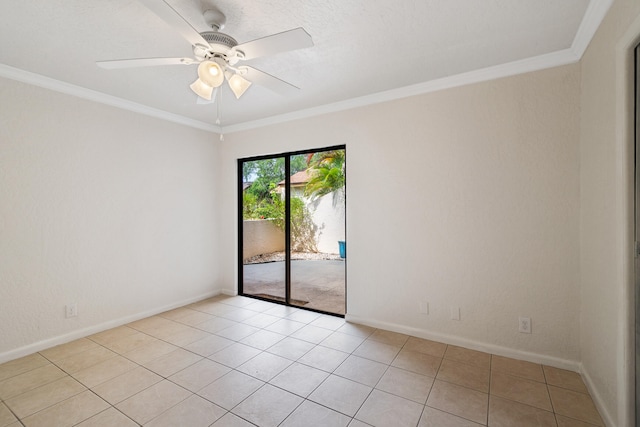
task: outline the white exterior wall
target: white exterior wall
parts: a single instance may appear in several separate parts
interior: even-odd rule
[[[307,205],[311,213],[313,221],[317,228],[316,233],[316,239],[318,251],[323,253],[338,254],[339,250],[338,241],[345,241],[345,198],[342,192],[332,192],[316,199],[307,201]]]

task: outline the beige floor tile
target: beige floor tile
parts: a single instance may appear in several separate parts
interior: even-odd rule
[[[588,390],[581,377],[578,373],[548,366],[543,366],[543,369],[547,384],[584,393],[588,393]]]
[[[239,371],[245,373],[261,380],[267,382],[276,376],[291,364],[294,363],[290,360],[267,352],[263,352],[236,368]]]
[[[0,427],[5,427],[17,421],[17,419],[4,403],[0,402]]]
[[[491,390],[490,394],[503,398],[539,408],[548,411],[553,410],[546,384],[509,375],[499,372],[493,371],[491,378]]]
[[[511,427],[515,426],[524,427],[556,427],[556,421],[553,413],[527,405],[504,399],[493,395],[490,397],[489,414],[489,427]]]
[[[420,374],[432,377],[435,377],[437,373],[442,360],[442,359],[427,354],[405,350],[403,348],[391,364],[393,366]]]
[[[162,413],[190,396],[190,392],[166,380],[160,382],[123,401],[116,405],[116,408],[140,424],[145,424]]]
[[[433,386],[427,401],[427,406],[482,424],[486,424],[487,420],[488,398],[488,394],[466,388],[445,382],[436,380]]]
[[[174,336],[178,336],[183,333],[188,333],[192,329],[198,329],[176,322],[170,321],[170,323],[146,333],[152,336],[162,340],[167,341]]]
[[[320,343],[322,346],[335,349],[347,353],[351,353],[357,349],[361,345],[364,340],[364,338],[359,337],[339,332],[334,332]]]
[[[10,378],[40,367],[50,364],[50,362],[38,353],[37,353],[20,358],[1,364],[0,365],[0,381]]]
[[[401,347],[406,343],[410,336],[407,335],[389,331],[379,329],[369,336],[368,339],[384,343],[385,344]]]
[[[238,324],[239,323],[223,318],[216,317],[212,319],[201,323],[197,325],[197,328],[211,333],[216,333],[221,331],[225,329]]]
[[[588,394],[581,393],[570,390],[560,388],[550,385],[548,388],[555,413],[599,426],[604,426],[603,422],[591,398]]]
[[[374,426],[382,426],[412,427],[416,426],[421,416],[424,406],[415,402],[378,390],[373,390],[367,399],[354,417]]]
[[[21,419],[78,394],[86,390],[84,386],[72,378],[67,376],[50,383],[29,391],[6,401],[5,404]]]
[[[336,427],[346,427],[349,423],[351,419],[345,415],[339,413],[330,409],[310,401],[306,400],[279,426],[284,427],[325,427],[329,426]]]
[[[556,414],[556,419],[558,426],[559,427],[594,427],[594,424],[592,424],[577,420],[567,417]]]
[[[178,347],[160,340],[156,340],[147,344],[144,344],[130,351],[123,354],[123,356],[139,364],[147,363],[166,354],[176,350]]]
[[[312,325],[306,325],[290,335],[292,338],[296,338],[316,344],[321,342],[334,332],[331,329],[327,329]]]
[[[134,332],[133,333],[110,341],[106,343],[101,344],[118,354],[123,354],[133,350],[145,344],[157,341],[157,339],[141,332],[136,331],[130,328],[126,328]]]
[[[158,314],[158,316],[171,320],[176,321],[183,317],[184,317],[197,311],[187,307],[181,307],[174,309]]]
[[[183,316],[178,319],[173,319],[186,325],[192,326],[196,326],[206,321],[212,320],[215,316],[205,313],[193,310],[188,310],[190,312]]]
[[[92,388],[108,380],[116,377],[139,366],[138,365],[121,356],[115,356],[88,368],[86,368],[72,374],[73,377],[89,388]]]
[[[126,373],[105,382],[93,388],[93,391],[108,402],[114,405],[155,384],[161,381],[163,378],[156,374],[142,367],[138,367]]]
[[[383,376],[374,388],[411,400],[424,405],[433,384],[434,378],[397,368],[390,366]]]
[[[93,416],[103,411],[109,407],[108,403],[101,399],[92,392],[87,390],[26,418],[22,420],[26,427],[47,427],[54,426],[59,427],[72,426]]]
[[[346,324],[345,318],[335,316],[327,315],[321,315],[310,323],[311,325],[320,327],[334,331],[338,330]]]
[[[163,338],[166,341],[177,346],[183,347],[194,342],[204,339],[212,335],[205,331],[190,327],[186,327],[189,329],[185,329],[175,334],[172,334],[168,336]]]
[[[216,335],[229,339],[236,341],[239,341],[256,332],[261,330],[252,326],[239,323],[224,329],[216,333]]]
[[[166,378],[203,359],[203,357],[180,348],[175,350],[149,362],[142,364],[146,368]]]
[[[241,340],[241,344],[242,343],[261,350],[266,350],[280,341],[285,338],[285,336],[272,332],[264,330],[261,330]]]
[[[467,364],[448,359],[443,359],[441,366],[436,377],[438,379],[487,393],[489,392],[490,370],[485,368]]]
[[[220,418],[228,411],[196,395],[193,395],[164,412],[144,426],[153,427],[173,427],[178,426],[201,427],[207,427]]]
[[[409,338],[402,349],[428,354],[437,357],[442,358],[448,345],[441,343],[425,339],[418,338],[414,337],[409,337]]]
[[[449,359],[468,364],[485,368],[491,368],[491,355],[487,353],[451,345],[450,344],[445,352],[444,358]]]
[[[498,371],[512,375],[544,383],[545,381],[542,365],[520,360],[494,355],[492,359],[491,367],[492,371]]]
[[[270,427],[276,427],[296,409],[303,401],[301,397],[267,384],[254,393],[231,411],[242,418],[259,426]]]
[[[317,388],[310,394],[308,399],[349,416],[353,417],[364,402],[372,390],[372,388],[338,376],[331,375]]]
[[[231,369],[223,365],[208,359],[204,359],[184,369],[169,377],[168,379],[184,388],[193,392],[197,392],[214,381],[228,373]]]
[[[0,399],[5,400],[54,381],[66,376],[67,374],[51,363],[9,378],[0,382]]]
[[[287,319],[281,319],[265,328],[266,330],[288,336],[293,333],[307,325],[304,323],[295,321]]]
[[[483,424],[478,424],[460,417],[429,407],[425,407],[421,418],[418,427],[479,427]]]
[[[287,368],[270,381],[271,384],[305,398],[323,382],[329,375],[327,372],[298,363],[294,363]]]
[[[351,354],[333,373],[336,375],[361,383],[370,387],[374,387],[378,382],[387,369],[388,365],[367,359],[352,355]]]
[[[184,346],[185,349],[202,356],[207,357],[235,343],[234,341],[212,334],[207,337]]]
[[[339,332],[359,337],[366,339],[377,330],[372,327],[347,322],[337,330]]]
[[[111,406],[110,408],[88,419],[77,425],[77,427],[136,427],[139,425]]]
[[[255,427],[255,425],[246,421],[235,415],[229,412],[213,424],[211,427]]]
[[[391,364],[402,348],[399,346],[394,346],[373,340],[366,339],[352,354],[362,357],[382,363]]]
[[[370,424],[368,424],[356,419],[351,419],[353,420],[349,423],[348,427],[370,427]]]
[[[268,315],[268,314],[261,313],[243,321],[243,323],[252,326],[260,328],[264,328],[280,320],[280,318],[275,316]]]
[[[70,374],[77,372],[81,370],[95,365],[110,358],[115,357],[117,354],[101,346],[97,346],[97,347],[86,350],[82,352],[76,353],[68,357],[53,362],[61,369]]]
[[[235,368],[261,353],[261,351],[255,348],[239,343],[235,343],[215,353],[208,357],[210,359],[217,362],[232,368]]]
[[[299,359],[297,361],[309,366],[329,372],[333,372],[349,355],[346,353],[336,350],[320,346],[316,346]]]
[[[40,352],[43,356],[52,361],[58,361],[88,350],[97,348],[100,346],[93,341],[86,338],[83,338],[60,345],[54,347]]]
[[[241,308],[219,315],[221,317],[238,322],[242,322],[256,315],[256,312]]]
[[[266,350],[267,352],[284,357],[293,361],[297,360],[316,346],[314,344],[304,341],[288,337],[286,337]]]
[[[105,345],[115,341],[119,340],[128,336],[140,333],[136,330],[127,326],[120,326],[114,328],[103,331],[92,335],[87,338],[101,345]]]
[[[299,310],[286,317],[287,319],[308,324],[322,316],[318,313],[303,310]]]
[[[230,410],[258,389],[264,385],[262,381],[237,371],[232,371],[215,381],[198,392],[198,395],[228,410]]]

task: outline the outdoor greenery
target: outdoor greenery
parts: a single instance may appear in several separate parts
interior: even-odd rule
[[[336,191],[344,193],[345,181],[345,150],[333,150],[318,153],[314,153],[308,156],[308,163],[311,176],[305,187],[305,196],[313,198],[317,198]]]
[[[252,161],[243,163],[243,181],[252,183],[243,193],[243,216],[244,220],[259,219],[271,219],[280,228],[284,230],[285,226],[285,202],[281,193],[277,191],[279,183],[285,179],[284,164],[285,159],[281,157]],[[291,156],[290,163],[291,175],[303,170],[309,170],[310,179],[305,187],[304,196],[314,199],[336,191],[344,193],[345,177],[345,150],[333,150],[306,155],[297,155]],[[316,226],[311,219],[311,215],[304,200],[297,197],[290,197],[292,250],[302,252],[317,252],[315,237]]]

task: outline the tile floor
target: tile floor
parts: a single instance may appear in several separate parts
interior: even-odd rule
[[[190,426],[383,426],[454,427],[491,426],[536,426],[583,427],[604,425],[579,375],[563,370],[348,323],[341,319],[247,298],[219,296],[49,349],[0,365],[0,427],[33,426]]]

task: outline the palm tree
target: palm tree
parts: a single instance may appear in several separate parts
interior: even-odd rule
[[[314,199],[320,197],[338,190],[344,190],[345,182],[345,149],[340,150],[334,150],[317,153],[312,153],[308,156],[307,160],[309,167],[308,169],[310,178],[305,187],[305,195]]]

